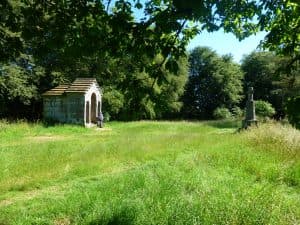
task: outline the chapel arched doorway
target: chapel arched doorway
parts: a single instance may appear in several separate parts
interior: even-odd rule
[[[96,114],[97,107],[96,109],[97,102],[96,95],[94,92],[91,96],[91,122],[93,123],[97,123]]]
[[[89,106],[89,102],[86,102],[86,108],[85,112],[86,110],[85,116],[86,114],[86,122],[87,124],[90,123],[90,118],[89,113],[90,115],[89,111],[90,113]]]

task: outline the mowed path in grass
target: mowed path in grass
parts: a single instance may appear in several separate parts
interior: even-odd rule
[[[46,128],[39,124],[18,123],[14,124],[0,123],[0,224],[155,224],[300,224],[300,132],[277,124],[267,124],[255,129],[240,133],[236,132],[237,122],[152,122],[144,121],[124,123],[118,122],[109,123],[104,130],[92,129],[67,125]]]

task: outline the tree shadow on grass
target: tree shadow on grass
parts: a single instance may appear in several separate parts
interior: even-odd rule
[[[48,128],[48,127],[52,127],[63,124],[61,123],[57,120],[49,118],[46,118],[41,121],[43,126],[43,127]]]
[[[206,125],[217,128],[224,129],[232,128],[233,129],[237,129],[241,128],[242,124],[242,121],[240,120],[215,120],[213,121],[209,121],[205,122]]]
[[[90,222],[89,225],[133,225],[135,220],[136,211],[131,209],[126,209],[122,208],[121,210],[116,212],[109,218],[98,218],[95,220]]]

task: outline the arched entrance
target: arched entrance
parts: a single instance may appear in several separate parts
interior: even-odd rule
[[[100,116],[101,108],[100,101],[98,101],[98,109],[97,110],[98,116]]]
[[[97,102],[96,95],[94,92],[91,96],[91,122],[93,123],[97,123],[96,114],[97,107],[96,109]]]

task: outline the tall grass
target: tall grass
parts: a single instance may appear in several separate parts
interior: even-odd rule
[[[261,124],[258,128],[252,127],[249,132],[245,132],[244,137],[247,141],[250,146],[255,146],[256,151],[260,151],[265,152],[269,155],[273,155],[278,163],[276,164],[271,164],[267,170],[263,171],[266,175],[270,181],[273,181],[281,183],[285,183],[289,186],[294,186],[299,188],[300,184],[300,131],[293,128],[289,125],[286,124],[284,125],[273,121],[268,123]]]
[[[269,151],[274,153],[278,153],[284,158],[296,158],[300,157],[300,131],[293,128],[288,124],[281,124],[274,121],[262,124],[258,127],[252,127],[250,132],[246,132],[246,136],[252,144],[257,146],[261,149],[265,151]]]
[[[0,224],[300,224],[300,187],[299,132],[290,127],[274,123],[269,123],[241,132],[236,132],[238,123],[232,122],[144,122],[108,123],[105,130],[87,129],[76,126],[64,125],[45,128],[40,124],[30,124],[22,122],[14,124],[0,123],[0,171]]]

